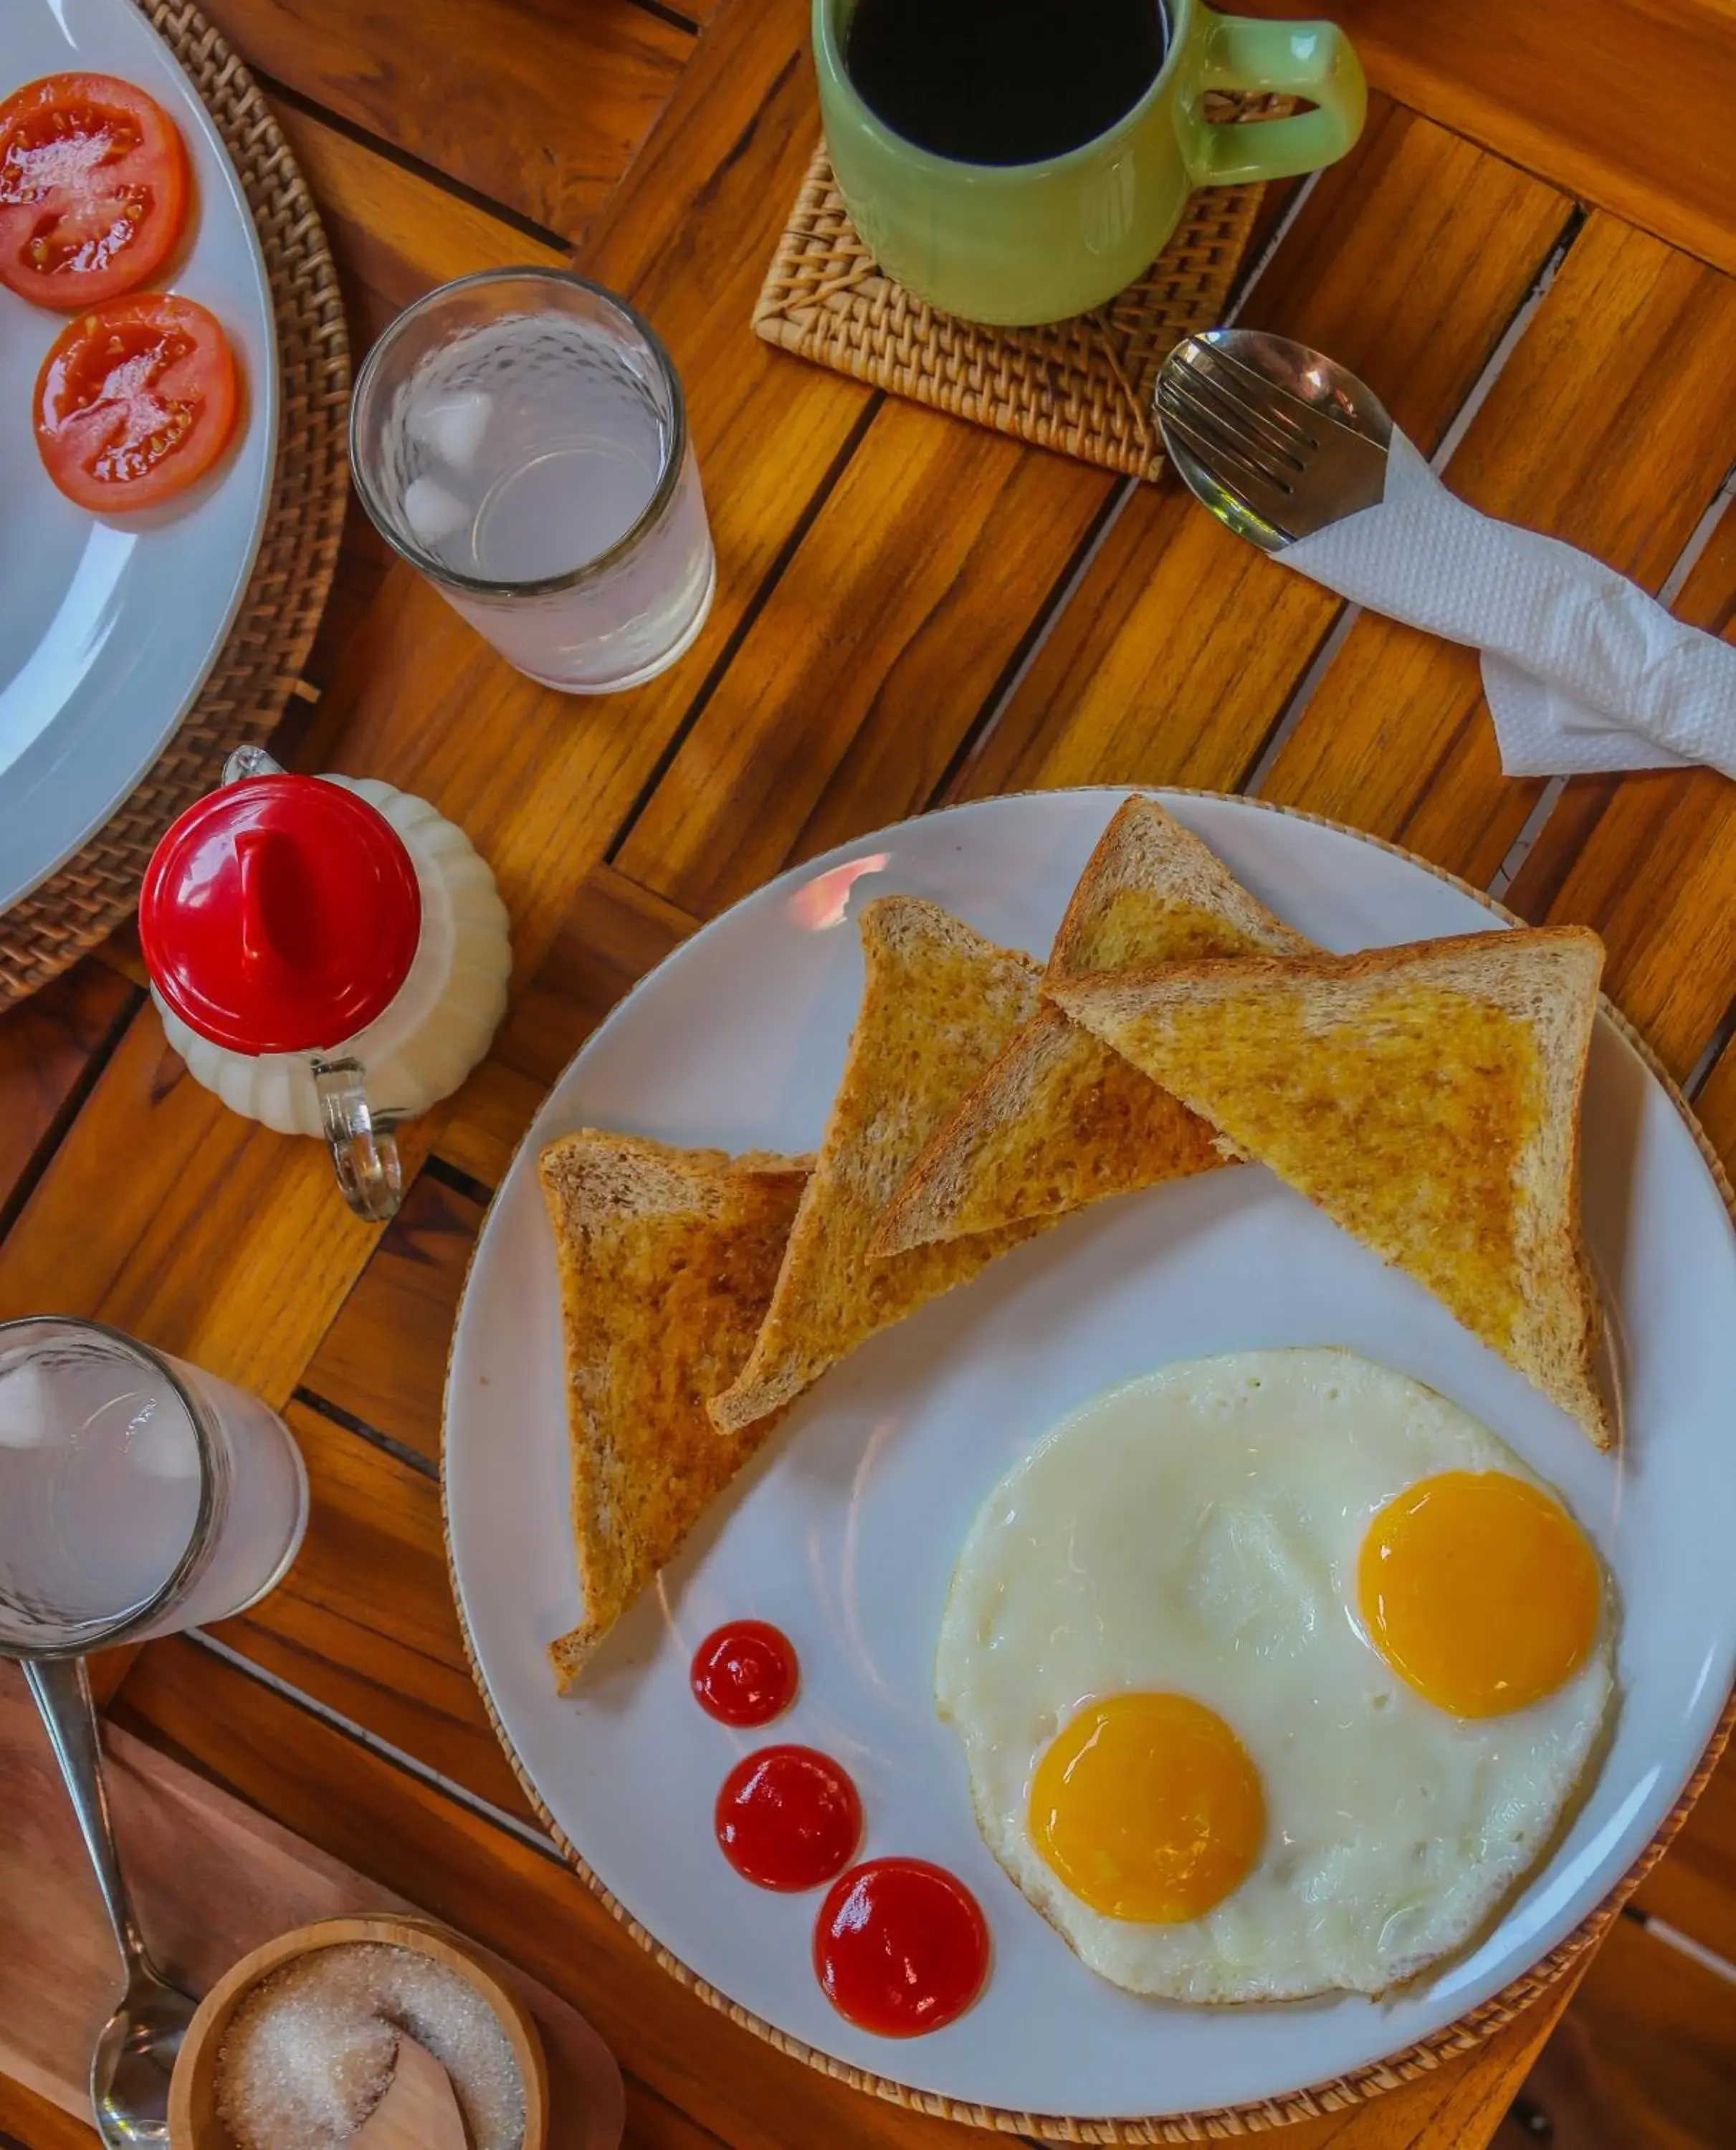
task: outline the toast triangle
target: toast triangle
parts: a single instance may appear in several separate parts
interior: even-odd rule
[[[1578,1200],[1578,1113],[1603,954],[1597,936],[1581,927],[1493,931],[1340,957],[1254,958],[1057,982],[1052,991],[1069,1013],[1223,1130],[1244,1155],[1262,1161],[1385,1259],[1417,1277],[1459,1319],[1607,1448],[1615,1428],[1594,1371],[1601,1316],[1582,1237]]]
[[[860,919],[865,965],[863,1000],[824,1138],[795,1220],[770,1308],[746,1366],[709,1406],[714,1425],[729,1433],[788,1403],[868,1336],[978,1271],[998,1254],[1042,1229],[1045,1219],[879,1259],[870,1250],[885,1207],[914,1158],[970,1086],[1037,1007],[1041,972],[1028,956],[998,947],[931,901],[896,895],[868,904]]]
[[[889,1206],[875,1245],[884,1254],[1004,1227],[1025,1218],[1055,1218],[1101,1199],[1234,1161],[1217,1131],[1050,1002],[1045,1004],[998,1057],[922,1152]],[[1124,800],[1102,836],[1073,893],[1052,947],[1045,986],[1065,977],[1246,953],[1309,954],[1312,945],[1274,917],[1197,836],[1147,795]]]
[[[557,1244],[566,1348],[573,1522],[585,1615],[580,1624],[550,1645],[549,1654],[563,1692],[569,1688],[608,1631],[775,1426],[770,1417],[725,1439],[707,1417],[705,1397],[731,1379],[746,1359],[770,1296],[807,1172],[807,1162],[758,1153],[734,1158],[718,1149],[680,1150],[632,1136],[586,1130],[549,1143],[539,1155],[539,1175]]]

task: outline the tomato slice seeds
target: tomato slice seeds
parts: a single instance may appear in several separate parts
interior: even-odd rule
[[[235,366],[227,337],[215,317],[195,302],[170,295],[145,294],[113,301],[71,322],[50,348],[38,376],[35,400],[35,434],[43,463],[58,488],[79,505],[98,512],[124,512],[159,504],[185,491],[215,464],[234,430],[238,400]]]
[[[189,169],[184,143],[173,120],[144,91],[115,78],[73,73],[45,78],[18,89],[0,103],[0,282],[33,303],[61,309],[83,308],[129,291],[151,278],[169,258],[179,238],[188,211]]]

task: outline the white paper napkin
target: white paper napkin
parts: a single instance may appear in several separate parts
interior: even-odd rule
[[[1282,549],[1274,557],[1358,603],[1481,651],[1481,672],[1506,771],[1511,775],[1562,775],[1706,763],[1736,777],[1736,649],[1679,622],[1631,580],[1567,543],[1484,516],[1450,493],[1410,442],[1394,430],[1383,501]]]

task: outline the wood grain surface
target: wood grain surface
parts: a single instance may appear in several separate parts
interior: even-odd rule
[[[292,1403],[287,1416],[308,1465],[315,1493],[305,1548],[287,1581],[254,1610],[213,1630],[225,1644],[481,1799],[527,1819],[534,1819],[495,1738],[470,1675],[447,1581],[437,1486],[417,1470],[310,1406]]]
[[[1499,0],[1499,4],[1466,4],[1466,0],[1338,0],[1330,13],[1351,33],[1374,84],[1507,159],[1688,251],[1736,272],[1736,199],[1730,191],[1728,116],[1736,95],[1736,51],[1726,0],[1598,0],[1564,9],[1553,0]],[[1245,13],[1296,18],[1313,12],[1302,0],[1248,0]]]
[[[547,230],[573,240],[586,231],[661,109],[691,53],[692,36],[666,14],[622,0],[585,0],[582,5],[523,4],[522,0],[213,0],[204,11],[270,88],[280,86]]]
[[[48,1162],[59,1137],[75,1114],[92,1066],[135,1010],[142,997],[136,989],[95,957],[88,957],[0,1020],[0,1224],[9,1219],[26,1198],[33,1171]]]
[[[962,2143],[975,2132],[868,2099],[772,2052],[661,1974],[547,1845],[469,1681],[443,1566],[437,1480],[441,1390],[452,1319],[486,1202],[548,1086],[618,997],[709,916],[793,860],[944,800],[1033,785],[1119,780],[1252,788],[1410,844],[1542,919],[1590,921],[1607,940],[1611,989],[1696,1095],[1713,1140],[1736,1162],[1736,790],[1704,770],[1542,785],[1503,777],[1471,658],[1367,616],[1240,545],[1168,481],[1138,487],[902,403],[760,344],[751,305],[818,133],[803,0],[209,0],[210,17],[260,73],[322,210],[358,356],[408,299],[474,267],[570,260],[647,311],[682,372],[719,561],[714,611],[691,653],[631,698],[569,701],[514,675],[353,517],[333,602],[284,742],[300,765],[380,775],[429,797],[465,826],[495,866],[514,924],[514,1003],[489,1058],[447,1105],[404,1132],[409,1198],[383,1233],[346,1216],[318,1148],[249,1127],[198,1089],[166,1046],[125,938],[0,1021],[0,1316],[52,1307],[98,1315],[253,1386],[290,1413],[315,1489],[308,1548],[285,1587],[204,1646],[164,1642],[104,1668],[122,1722],[542,1977],[597,2022],[629,2072],[629,2144],[664,2150]],[[1276,246],[1239,300],[1242,320],[1316,343],[1365,376],[1466,497],[1589,547],[1715,631],[1736,633],[1736,513],[1723,518],[1685,575],[1678,564],[1736,461],[1736,23],[1728,0],[1339,1],[1376,90],[1363,141],[1312,187],[1274,190],[1261,227]],[[1625,1920],[1573,2003],[1610,2057],[1620,2107],[1667,2150],[1736,2140],[1729,1989],[1668,1936],[1736,1958],[1736,1764],[1725,1768]],[[1545,2009],[1405,2092],[1285,2132],[1298,2150],[1472,2150],[1491,2137],[1549,2022]],[[0,2142],[89,2150],[89,2131],[0,2078]]]

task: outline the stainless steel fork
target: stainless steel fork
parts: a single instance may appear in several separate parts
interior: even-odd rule
[[[1163,362],[1158,381],[1158,413],[1169,453],[1190,488],[1234,528],[1271,552],[1381,500],[1391,431],[1390,417],[1364,384],[1317,353],[1285,340],[1244,331],[1214,331],[1183,339]]]

